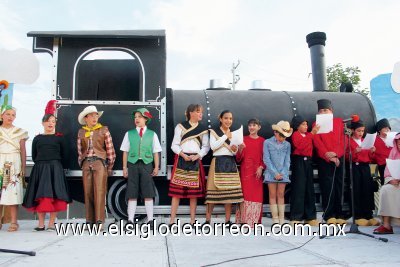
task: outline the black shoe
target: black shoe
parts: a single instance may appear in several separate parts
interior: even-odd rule
[[[207,220],[201,225],[211,225],[211,222]]]
[[[226,221],[228,222],[225,222],[225,227],[229,227],[228,228],[232,225],[234,224],[230,221]]]
[[[45,231],[45,226],[41,227],[36,227],[35,226],[34,231]]]

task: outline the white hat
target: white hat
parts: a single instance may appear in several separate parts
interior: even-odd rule
[[[273,124],[272,127],[273,130],[277,131],[282,134],[286,137],[290,137],[293,131],[293,130],[290,126],[289,122],[285,121],[280,121],[276,124]]]
[[[86,123],[84,119],[85,116],[91,113],[98,113],[100,119],[101,115],[102,117],[103,111],[97,111],[97,108],[94,106],[87,106],[78,116],[78,122],[82,125],[86,125]]]

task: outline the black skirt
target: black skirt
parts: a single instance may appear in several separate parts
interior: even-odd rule
[[[59,160],[52,160],[48,161],[40,161],[36,162],[32,169],[28,184],[24,198],[23,206],[27,208],[31,208],[37,206],[37,200],[41,198],[51,198],[66,201],[64,202],[71,203],[72,201],[69,192],[67,181],[64,172],[62,164]]]

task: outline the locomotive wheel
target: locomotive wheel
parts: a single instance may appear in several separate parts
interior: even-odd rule
[[[107,198],[107,204],[109,211],[113,216],[117,220],[127,220],[128,216],[127,215],[127,202],[125,198],[127,184],[126,179],[116,179],[111,186],[108,193]],[[154,205],[159,205],[159,194],[156,186],[155,188],[156,195],[154,199]],[[147,214],[136,214],[134,218],[140,220],[145,218]],[[137,206],[144,206],[144,200],[139,198]]]

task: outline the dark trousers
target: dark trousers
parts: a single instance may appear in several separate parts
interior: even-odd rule
[[[374,208],[374,200],[373,183],[370,168],[368,163],[352,163],[353,180],[353,184],[352,189],[353,187],[354,201],[354,218],[357,219],[372,219],[372,211]]]
[[[311,162],[311,158],[302,156],[292,155],[292,165],[291,188],[291,194],[290,209],[291,213],[290,217],[292,221],[311,220],[316,219],[315,194],[314,190],[313,177],[313,170]]]
[[[382,165],[378,165],[378,169],[380,178],[381,186],[385,185],[384,184],[384,179],[385,181],[384,175],[384,171],[386,167],[386,164]]]
[[[340,159],[340,164],[337,168],[333,162],[328,162],[318,157],[318,171],[320,187],[321,191],[322,203],[323,208],[325,212],[324,213],[323,219],[326,220],[333,217],[338,218],[344,219],[344,215],[342,209],[342,203],[341,205],[343,178],[342,176],[343,172],[343,161],[344,160]]]

